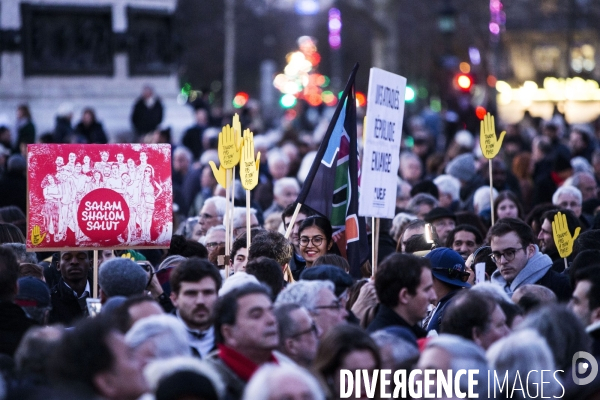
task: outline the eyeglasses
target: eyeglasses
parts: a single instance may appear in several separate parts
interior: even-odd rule
[[[205,245],[207,249],[211,250],[219,246],[224,246],[225,244],[225,242],[209,242],[211,243],[206,243],[206,245]]]
[[[581,207],[581,205],[580,203],[575,201],[571,201],[569,202],[565,201],[565,202],[558,203],[561,208],[566,208],[568,209],[569,207],[573,208],[577,207]]]
[[[244,226],[234,227],[233,230],[234,232],[238,231],[244,229],[242,230],[246,231],[246,225],[242,225]],[[260,225],[256,224],[254,224],[249,227],[252,229],[260,228]]]
[[[301,236],[299,240],[300,245],[304,247],[306,247],[311,243],[316,247],[320,246],[323,242],[325,237],[321,236],[315,236],[311,238],[310,238],[306,236]]]
[[[311,333],[315,334],[316,335],[318,334],[318,330],[316,325],[314,321],[311,324],[310,328],[304,331],[302,331],[290,336],[290,338],[297,338],[304,335]]]
[[[316,306],[313,308],[314,310],[323,309],[339,310],[338,311],[342,308],[341,302],[337,300],[336,301],[331,304],[331,305]]]
[[[464,270],[461,264],[455,264],[453,267],[449,268],[434,268],[435,271],[443,271],[447,270],[447,274],[450,279],[458,279],[463,282],[467,282],[470,276],[470,274]]]
[[[519,248],[510,248],[506,249],[502,252],[492,252],[490,255],[491,259],[497,264],[501,261],[501,257],[504,256],[505,260],[509,262],[513,260],[514,260],[517,251],[522,250],[525,248],[523,247]]]

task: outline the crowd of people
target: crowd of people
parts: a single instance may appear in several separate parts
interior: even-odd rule
[[[427,112],[407,119],[400,161],[395,218],[381,221],[376,266],[367,261],[361,267],[362,276],[353,276],[329,220],[303,205],[293,221],[297,197],[328,121],[305,115],[268,131],[251,108],[242,113],[242,126],[255,126],[255,149],[262,152],[259,186],[252,192],[251,230],[247,232],[245,194],[239,182],[235,185],[230,250],[226,255],[225,192],[213,177],[208,161],[218,162],[217,139],[219,129],[231,116],[219,117],[204,103],[197,103],[196,122],[173,148],[174,223],[178,228],[167,250],[101,250],[95,289],[93,255],[85,250],[38,254],[25,251],[25,211],[18,203],[0,210],[0,399],[83,399],[231,400],[343,399],[343,371],[480,370],[473,398],[594,398],[600,391],[600,377],[580,386],[576,353],[587,352],[594,362],[600,357],[600,206],[597,184],[600,180],[600,149],[595,148],[600,130],[590,125],[567,125],[558,113],[550,122],[527,117],[518,125],[508,126],[501,152],[490,165],[479,149],[479,132],[443,132],[443,118]],[[141,142],[170,142],[170,135],[157,129],[159,99],[147,89],[132,114]],[[571,255],[561,259],[551,227],[559,211],[575,239]],[[54,141],[107,142],[98,133],[56,137]],[[20,121],[17,143],[35,140],[35,129]],[[466,392],[467,378],[454,382]],[[366,398],[366,382],[355,382]],[[509,383],[498,387],[495,377]],[[28,111],[18,115],[32,119]],[[432,385],[423,378],[420,385]]]

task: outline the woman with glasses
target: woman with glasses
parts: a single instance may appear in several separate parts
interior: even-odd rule
[[[312,216],[305,219],[299,227],[299,240],[300,254],[306,261],[306,268],[312,267],[315,260],[319,257],[328,253],[332,248],[333,244],[332,235],[333,231],[330,222],[325,218],[318,216]]]

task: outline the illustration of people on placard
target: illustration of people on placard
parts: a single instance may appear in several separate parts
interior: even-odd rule
[[[128,173],[123,173],[121,177],[123,182],[124,194],[124,198],[129,208],[130,216],[127,231],[127,242],[133,242],[135,235],[137,225],[137,221],[141,225],[137,211],[139,206],[140,198],[140,182],[132,180]]]
[[[62,196],[60,199],[60,209],[58,225],[58,233],[55,241],[62,241],[66,240],[67,232],[67,228],[70,228],[74,233],[78,228],[76,221],[77,206],[76,199],[76,186],[74,178],[67,168],[62,168],[57,173],[57,179],[62,191]]]
[[[95,162],[94,167],[95,171],[96,170],[104,171],[105,167],[109,167],[109,172],[110,170],[110,163],[108,162],[109,156],[109,152],[107,151],[101,151],[100,153],[101,161],[97,162]]]
[[[109,177],[105,179],[105,187],[113,190],[117,192],[123,196],[124,191],[123,186],[123,182],[121,176],[119,172],[119,165],[115,163],[111,165]]]
[[[56,158],[55,162],[56,168],[56,172],[60,171],[64,166],[64,161],[63,157],[60,157],[60,156]]]
[[[54,236],[54,240],[56,241],[56,237],[58,230],[60,207],[60,199],[62,196],[62,190],[54,175],[49,174],[44,177],[41,183],[41,187],[43,188],[44,203],[43,212],[44,223],[48,230],[49,234]],[[46,238],[49,240],[50,236]]]
[[[163,196],[170,197],[171,186],[168,181],[163,182],[161,173],[149,158],[154,157],[153,148],[133,147],[108,151],[84,147],[80,149],[74,147],[55,153],[45,161],[46,172],[40,175],[35,185],[42,190],[31,198],[30,206],[33,213],[39,216],[31,223],[42,225],[42,219],[47,233],[45,241],[58,247],[72,244],[78,246],[99,245],[94,242],[99,239],[85,230],[88,225],[78,226],[86,220],[79,213],[82,200],[91,192],[98,189],[109,189],[123,196],[129,212],[129,218],[126,228],[111,239],[119,242],[124,245],[142,245],[146,242],[156,241],[169,242],[172,231],[167,221],[158,227],[158,222],[170,216],[164,210]],[[32,157],[47,156],[47,151],[41,151]],[[162,148],[161,153],[168,156],[170,150]],[[37,178],[34,172],[32,180]]]
[[[70,172],[73,173],[75,168],[76,153],[69,153],[68,158],[68,162],[67,164],[62,167]]]
[[[93,170],[91,179],[87,184],[85,189],[86,193],[90,192],[93,190],[106,187],[105,186],[104,181],[102,173],[98,170]]]
[[[116,164],[118,165],[119,175],[120,176],[124,173],[128,171],[128,167],[126,163],[124,161],[124,157],[123,153],[118,153],[116,157],[117,161]]]
[[[91,160],[89,156],[85,155],[83,159],[82,172],[86,174],[90,173],[92,170],[91,164]]]
[[[137,179],[137,168],[133,159],[129,158],[127,161],[127,171],[131,179],[131,180],[136,181]]]
[[[143,177],[140,183],[140,194],[141,192],[139,210],[142,234],[140,239],[147,241],[151,240],[150,233],[155,206],[155,201],[161,194],[163,190],[161,186],[154,180],[154,168],[150,165],[146,164],[143,170]],[[140,160],[142,160],[142,154],[146,153],[140,153]]]

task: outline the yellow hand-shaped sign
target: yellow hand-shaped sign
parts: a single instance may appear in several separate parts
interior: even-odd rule
[[[217,181],[218,184],[225,188],[227,187],[226,172],[226,168],[225,170],[221,164],[218,169],[213,161],[209,161],[209,164]]]
[[[555,215],[552,225],[553,236],[555,244],[561,258],[567,258],[572,253],[574,241],[579,235],[581,228],[577,227],[572,237],[567,224],[566,215],[560,212]]]
[[[43,241],[46,235],[46,233],[41,234],[40,231],[40,227],[37,225],[35,225],[31,233],[31,241],[34,246],[36,246],[40,245]]]
[[[251,190],[255,188],[258,182],[260,161],[260,151],[254,159],[254,149],[253,134],[249,129],[245,129],[243,137],[243,142],[241,160],[240,173],[241,183],[245,190]]]
[[[236,112],[233,117],[232,126],[233,130],[234,128],[236,141],[237,146],[241,149],[243,139],[242,138],[242,130],[240,121],[239,116]]]
[[[496,135],[494,117],[489,113],[488,113],[481,122],[480,127],[480,145],[483,155],[488,159],[494,158],[500,150],[506,131],[501,132],[499,139]]]
[[[231,169],[239,163],[241,147],[236,137],[236,130],[228,125],[227,124],[219,134],[218,139],[218,154],[221,166],[225,169]]]

